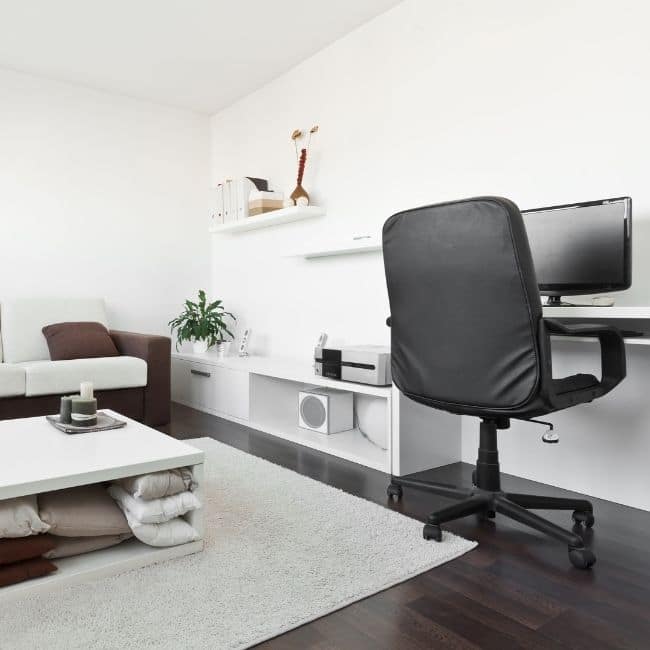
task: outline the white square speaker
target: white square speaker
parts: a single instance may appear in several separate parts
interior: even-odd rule
[[[353,393],[325,388],[316,388],[299,392],[298,409],[299,427],[322,433],[329,434],[350,430],[354,428],[353,417]]]

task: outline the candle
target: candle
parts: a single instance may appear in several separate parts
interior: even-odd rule
[[[71,422],[72,396],[62,396],[60,404],[60,419],[59,417],[61,423],[69,424]]]
[[[78,426],[93,426],[97,424],[97,400],[93,398],[88,399],[78,396],[73,396],[71,400],[71,419],[72,423]]]
[[[85,400],[93,400],[93,383],[87,381],[85,382],[81,382],[80,387],[80,397]]]

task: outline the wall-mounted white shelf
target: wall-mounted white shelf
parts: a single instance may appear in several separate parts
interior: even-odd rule
[[[262,215],[252,216],[243,219],[215,225],[211,226],[209,232],[216,234],[232,234],[269,227],[292,222],[323,216],[326,214],[323,208],[315,206],[294,206],[276,210]]]
[[[382,245],[381,241],[374,237],[369,239],[349,240],[343,243],[335,244],[328,246],[322,248],[304,251],[290,255],[292,257],[301,257],[308,259],[336,256],[382,252]]]

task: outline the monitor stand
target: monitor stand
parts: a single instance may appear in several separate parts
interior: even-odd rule
[[[580,306],[575,304],[562,301],[561,296],[548,296],[547,300],[544,306],[551,307],[564,307],[568,306],[573,307]]]

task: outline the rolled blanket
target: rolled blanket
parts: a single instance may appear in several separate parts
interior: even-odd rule
[[[170,496],[149,500],[135,497],[127,493],[119,484],[113,484],[108,489],[109,493],[127,516],[141,524],[160,524],[174,519],[200,507],[199,499],[191,492],[187,491]]]
[[[167,470],[134,477],[128,477],[114,482],[121,487],[129,494],[134,497],[149,500],[170,496],[193,489],[194,485],[191,469],[187,468],[178,468],[180,469]]]
[[[135,537],[142,542],[148,545],[158,547],[165,547],[181,545],[199,539],[199,534],[190,524],[180,517],[160,524],[143,524],[132,518],[126,510],[125,515]]]

